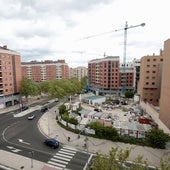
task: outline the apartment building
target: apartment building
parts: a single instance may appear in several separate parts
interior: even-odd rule
[[[109,56],[104,58],[92,60],[88,62],[88,85],[90,90],[97,93],[108,94],[118,94],[120,89],[120,80],[119,61],[119,57],[117,56]]]
[[[160,104],[160,113],[159,117],[164,124],[170,129],[170,74],[169,76],[170,72],[170,39],[169,39],[164,42],[163,60],[162,75],[161,91]]]
[[[160,52],[160,55],[155,55],[155,54],[142,57],[141,59],[140,74],[140,78],[138,86],[138,94],[140,94],[140,100],[143,101],[147,102],[155,106],[158,106],[159,104],[160,95],[161,85],[162,66],[163,60],[162,49]]]
[[[82,66],[78,66],[80,67],[73,68],[69,68],[69,78],[74,78],[74,77],[78,79],[80,82],[81,78],[82,78],[86,76],[87,76],[87,68]]]
[[[134,79],[133,83],[134,91],[136,91],[137,93],[139,78],[140,80],[140,63],[141,63],[140,59],[134,59],[133,62],[134,75]]]
[[[53,80],[58,79],[56,80],[64,79],[68,79],[69,77],[69,71],[68,64],[64,62],[66,61],[64,60],[59,60],[55,61],[49,60],[45,60],[45,61],[38,62],[40,61],[23,62],[21,63],[22,71],[22,77],[27,77],[31,79],[32,81],[36,82],[40,82],[44,81]]]
[[[2,47],[0,47],[0,109],[8,107],[18,103],[20,99],[19,93],[21,84],[21,78],[22,80],[21,73],[21,68],[20,55],[18,52],[8,49],[6,45]]]
[[[120,88],[122,92],[124,92],[128,90],[129,91],[134,91],[134,67],[132,62],[128,62],[125,64],[125,68],[123,63],[122,65],[121,63],[120,68],[120,83],[121,87]]]

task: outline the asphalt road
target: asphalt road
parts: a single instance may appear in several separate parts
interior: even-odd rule
[[[32,120],[28,120],[28,115],[26,115],[22,117],[14,117],[13,115],[19,112],[18,110],[14,110],[14,111],[6,113],[0,115],[0,135],[1,133],[0,142],[0,149],[1,149],[21,155],[29,158],[33,160],[38,160],[54,166],[76,170],[80,170],[83,169],[90,156],[90,154],[85,153],[75,149],[67,147],[62,144],[59,145],[61,146],[57,149],[53,149],[49,147],[48,147],[43,143],[46,137],[41,133],[40,132],[38,128],[38,121],[42,115],[44,113],[41,113],[39,109],[31,113],[35,115],[35,118]],[[49,104],[49,108],[56,106],[56,102],[52,102],[54,103]],[[22,167],[22,162],[21,165]]]

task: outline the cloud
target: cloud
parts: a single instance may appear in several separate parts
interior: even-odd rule
[[[121,60],[123,55],[124,35],[125,20],[130,25],[137,25],[145,21],[147,26],[139,28],[129,29],[127,37],[127,57],[131,58],[133,57],[138,58],[144,55],[155,53],[155,51],[159,51],[164,41],[169,38],[170,32],[170,27],[167,23],[167,13],[169,5],[169,1],[165,0],[164,3],[160,0],[156,1],[152,0],[149,1],[145,0],[141,1],[131,0],[123,1],[125,0],[5,0],[7,1],[0,0],[0,45],[8,45],[8,48],[20,52],[22,60],[26,61],[27,60],[37,59],[41,60],[46,59],[65,59],[70,66],[82,65],[86,65],[89,60],[102,57],[105,52],[106,55],[119,56]],[[84,51],[84,53],[74,53],[71,51]],[[114,32],[117,29],[121,29],[121,31]],[[90,38],[83,38],[88,36],[93,36]],[[108,34],[101,34],[110,31]],[[154,4],[154,8],[150,7]]]

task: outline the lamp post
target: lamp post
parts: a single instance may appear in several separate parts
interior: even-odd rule
[[[48,136],[50,136],[50,125],[49,118],[50,114],[49,116],[50,112],[49,107],[48,109],[48,114],[47,112],[48,116]]]
[[[122,87],[122,93],[124,94],[126,87],[126,74],[125,70],[126,66],[126,54],[127,40],[127,30],[133,28],[141,26],[144,27],[145,25],[145,23],[140,23],[142,24],[132,26],[128,26],[127,21],[126,21],[124,29],[124,43],[123,58],[123,72],[122,76],[123,74],[123,79],[122,84],[123,82]],[[118,29],[117,31],[119,31]]]
[[[33,168],[33,159],[34,151],[32,151],[28,153],[31,155],[31,168]]]

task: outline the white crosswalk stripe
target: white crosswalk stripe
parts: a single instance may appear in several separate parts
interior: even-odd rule
[[[59,150],[58,153],[55,154],[48,162],[48,164],[55,167],[59,169],[65,169],[68,164],[74,156],[76,154],[77,150],[73,148],[65,146]]]

